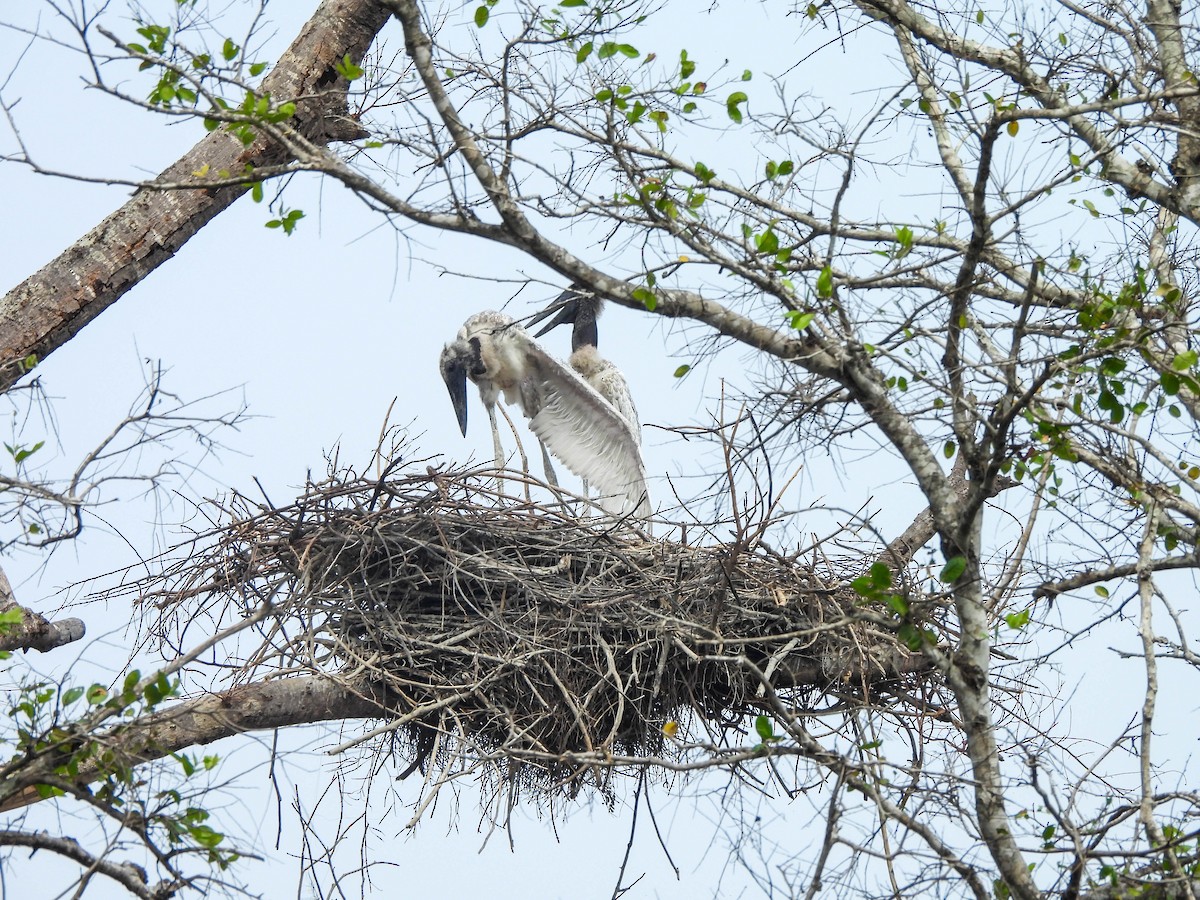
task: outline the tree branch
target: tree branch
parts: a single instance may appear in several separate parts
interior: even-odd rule
[[[335,720],[379,717],[389,714],[381,705],[382,699],[369,684],[351,688],[326,678],[302,677],[255,683],[186,701],[110,730],[95,738],[121,765],[132,766],[162,758],[189,747],[208,744],[226,737],[254,731]],[[0,803],[0,812],[27,806],[42,799],[35,786],[26,786]],[[80,766],[77,783],[84,784],[104,776],[95,766]]]

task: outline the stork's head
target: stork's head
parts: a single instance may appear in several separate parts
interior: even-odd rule
[[[489,310],[470,316],[459,330],[454,341],[445,345],[440,357],[439,367],[450,394],[462,433],[466,436],[467,420],[467,379],[479,386],[481,398],[489,411],[495,403],[500,388],[508,389],[511,385],[505,381],[506,374],[502,360],[503,354],[497,354],[496,343],[502,343],[505,335],[523,332],[512,317],[500,312]],[[496,382],[497,377],[502,383],[498,386]]]
[[[573,324],[572,341],[572,351],[577,350],[584,346],[598,346],[598,333],[596,321],[602,310],[604,303],[603,299],[582,285],[575,283],[569,287],[544,310],[533,317],[530,321],[531,325],[541,321],[553,313],[557,313],[552,320],[536,333],[534,337],[541,337],[557,326],[566,323]]]
[[[462,434],[466,436],[467,422],[467,380],[475,355],[469,342],[460,338],[445,345],[440,355],[439,368],[450,395]]]

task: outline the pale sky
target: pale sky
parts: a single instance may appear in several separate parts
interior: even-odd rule
[[[343,461],[366,462],[394,399],[393,423],[408,423],[422,453],[457,462],[490,460],[492,441],[473,389],[470,433],[462,439],[436,365],[439,348],[472,312],[502,306],[521,317],[556,295],[562,279],[508,251],[455,235],[415,230],[400,236],[339,186],[309,176],[288,185],[285,203],[307,214],[291,238],[262,226],[272,214],[244,198],[37,369],[55,405],[61,445],[44,451],[53,468],[71,466],[131,403],[141,385],[144,359],[163,360],[169,389],[190,400],[234,388],[225,410],[245,396],[253,420],[222,439],[228,448],[189,484],[189,498],[231,488],[256,496],[255,477],[278,504],[291,500],[309,472],[324,473],[324,454],[338,445]],[[503,898],[608,896],[615,884],[632,817],[624,791],[613,815],[596,802],[565,803],[565,822],[522,816],[515,829],[515,853],[502,833],[484,843],[474,789],[463,789],[456,823],[444,808],[411,835],[401,833],[418,785],[402,783],[386,798],[383,775],[369,809],[374,858],[391,863],[372,876],[381,896],[425,897],[437,893]],[[45,43],[32,44],[18,66],[12,62],[28,39],[0,27],[0,83],[30,151],[44,167],[87,176],[145,177],[158,172],[203,136],[198,122],[170,123],[82,87],[79,55]],[[654,840],[643,810],[625,884],[645,873],[629,897],[757,897],[760,891],[732,858],[717,811],[722,802],[744,805],[761,817],[762,841],[784,843],[806,865],[806,823],[820,819],[821,795],[768,802],[750,790],[721,792],[729,776],[719,772],[651,798],[680,879]],[[657,428],[708,424],[724,377],[743,387],[744,354],[728,352],[681,383],[672,372],[690,358],[667,322],[614,307],[600,322],[601,350],[626,373],[642,417],[647,470],[656,502],[668,502],[667,476],[690,476],[712,463],[706,452]],[[734,4],[710,14],[702,5],[661,18],[638,43],[665,56],[723,37],[723,47],[690,55],[728,57],[731,71],[752,68],[751,105],[771,101],[773,73],[848,105],[874,103],[864,92],[874,77],[888,86],[898,79],[891,58],[849,61],[834,50],[795,71],[797,40],[754,4]],[[0,287],[10,289],[119,206],[130,191],[35,175],[16,164],[0,164]],[[179,523],[191,518],[190,503],[182,499],[161,514],[166,530],[153,531],[156,510],[146,503],[115,502],[100,509],[83,540],[60,548],[50,561],[21,552],[2,560],[21,602],[50,613],[67,585],[124,567],[180,536]],[[292,827],[274,850],[275,801],[265,764],[270,734],[223,743],[221,779],[254,769],[236,784],[213,826],[248,836],[269,861],[245,863],[249,885],[269,897],[313,895],[297,888]],[[806,459],[788,505],[881,510],[880,528],[902,528],[916,511],[916,492],[880,455],[844,474],[826,458]],[[89,623],[88,645],[72,677],[100,680],[127,659],[129,609],[89,603],[71,610]],[[330,731],[317,729],[280,736],[282,746],[309,744],[318,752],[285,761],[284,815],[297,785],[307,810],[316,804],[338,764],[319,754]],[[259,57],[273,60],[315,5],[274,3],[267,12],[278,34]],[[42,897],[29,880],[45,863],[17,860],[4,885],[5,897]],[[70,648],[29,660],[39,670],[59,677],[76,653]],[[71,833],[48,803],[31,812],[30,823]],[[6,20],[52,18],[39,3],[0,14]],[[564,329],[545,340],[552,351],[565,356],[570,336]],[[116,887],[98,881],[88,897],[124,897]],[[601,246],[580,239],[576,251],[604,262]],[[0,154],[15,151],[12,133],[0,122]],[[493,278],[546,280],[555,286],[490,283]],[[937,197],[907,185],[919,205],[937,204]],[[354,866],[358,848],[346,847],[342,867]],[[847,63],[832,79],[826,65],[837,58]],[[347,765],[348,791],[363,773]],[[829,517],[813,515],[813,531],[828,525]],[[337,813],[336,797],[325,798],[331,818]]]

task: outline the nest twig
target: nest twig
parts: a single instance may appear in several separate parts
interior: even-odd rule
[[[580,518],[568,504],[521,501],[498,494],[494,474],[429,470],[377,478],[332,479],[312,486],[291,506],[270,509],[238,498],[225,509],[231,521],[204,557],[181,565],[150,594],[163,614],[188,622],[203,608],[221,616],[271,603],[271,625],[245,656],[244,677],[318,671],[329,677],[384,686],[396,717],[373,732],[401,736],[423,770],[431,759],[441,771],[479,759],[535,785],[577,788],[589,766],[619,757],[677,757],[682,744],[663,732],[667,721],[700,722],[716,733],[764,710],[765,684],[801,714],[821,706],[875,702],[882,686],[909,681],[895,696],[912,697],[912,683],[929,679],[923,659],[903,649],[886,623],[867,615],[844,575],[753,547],[691,546],[660,539],[608,518]]]

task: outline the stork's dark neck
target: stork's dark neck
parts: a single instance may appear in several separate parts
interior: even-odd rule
[[[578,305],[573,325],[572,338],[572,351],[576,351],[585,346],[598,347],[598,332],[595,307],[593,303],[581,301]]]

